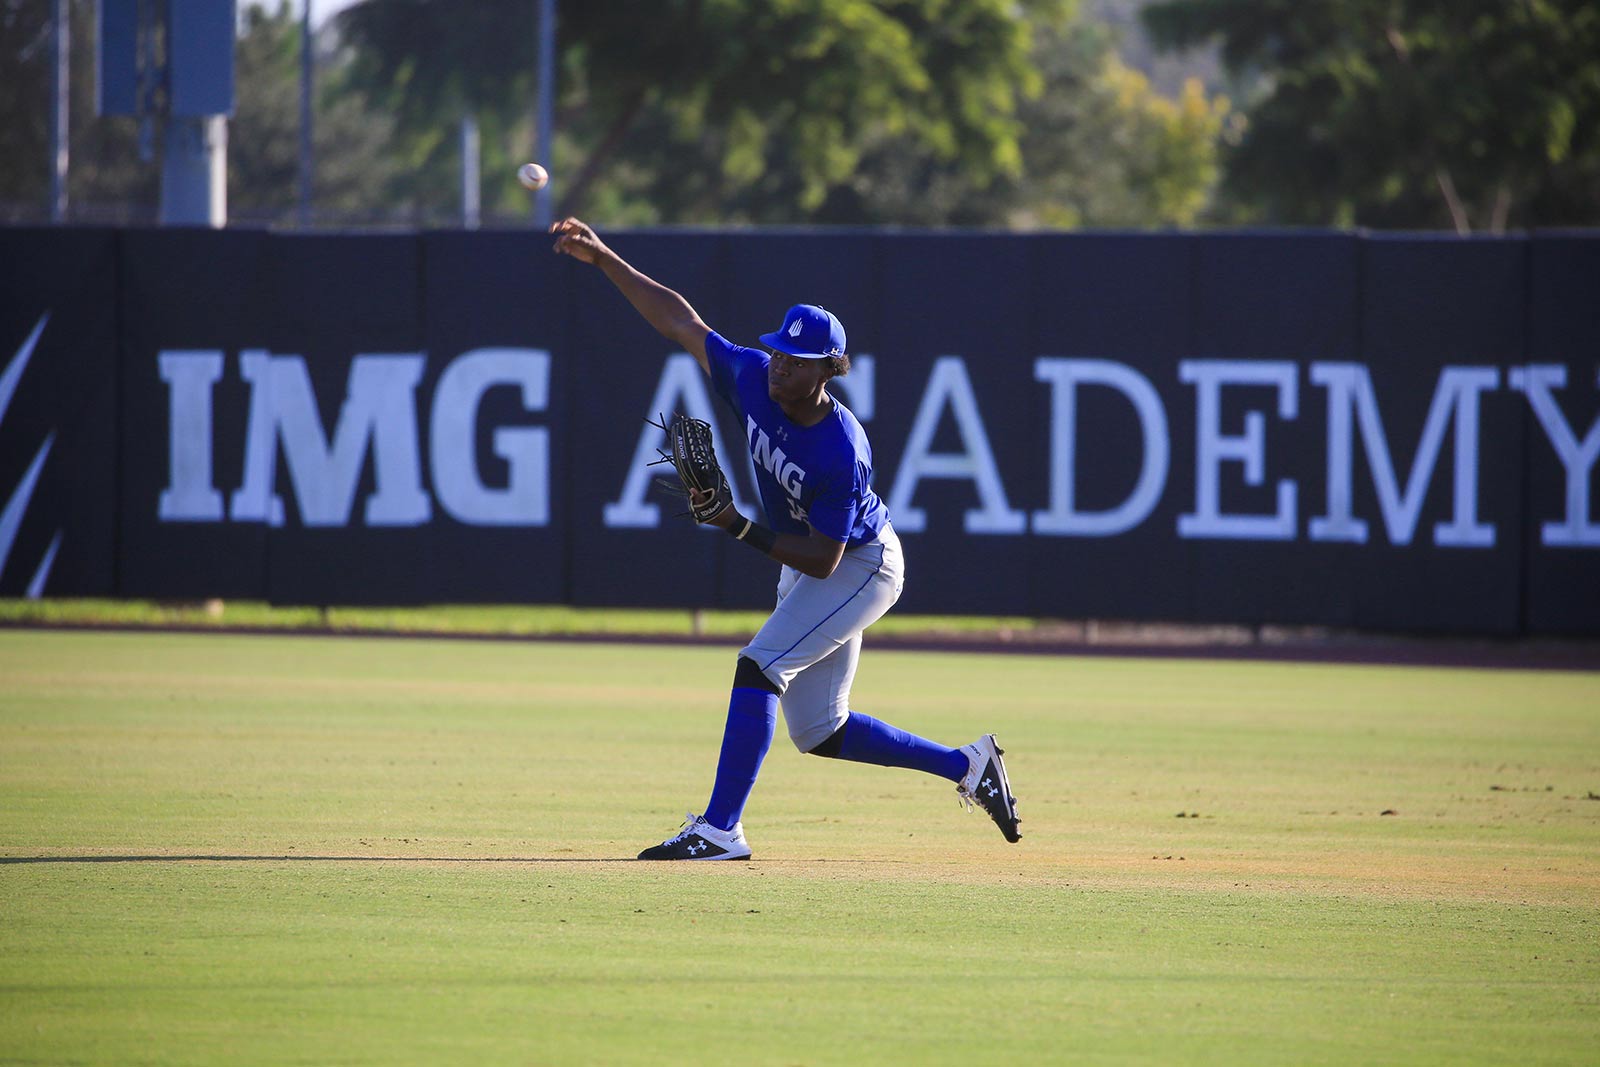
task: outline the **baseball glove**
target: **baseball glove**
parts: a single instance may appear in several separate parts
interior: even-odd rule
[[[715,456],[711,426],[707,422],[676,413],[671,419],[656,423],[666,434],[668,450],[661,452],[660,464],[670,463],[676,470],[678,481],[676,485],[667,479],[657,479],[659,484],[688,498],[690,515],[699,523],[710,523],[732,504],[732,490]]]

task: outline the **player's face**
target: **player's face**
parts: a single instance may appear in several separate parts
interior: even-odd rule
[[[768,375],[769,397],[780,405],[801,401],[816,395],[828,377],[828,361],[821,359],[803,359],[773,350],[771,354]]]

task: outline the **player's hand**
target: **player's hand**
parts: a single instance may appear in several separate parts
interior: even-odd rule
[[[722,510],[703,523],[725,529],[741,518],[738,513],[732,506],[724,506]],[[701,491],[690,489],[689,494],[691,505],[696,508],[702,507],[716,498],[716,492],[713,488]]]
[[[549,231],[557,237],[552,249],[558,253],[569,255],[585,263],[594,264],[604,255],[610,254],[610,250],[599,238],[591,227],[575,217],[569,217],[553,223]]]

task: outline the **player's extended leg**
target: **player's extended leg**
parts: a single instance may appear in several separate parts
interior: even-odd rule
[[[953,782],[960,782],[969,771],[969,759],[960,749],[948,747],[908,732],[870,716],[851,710],[845,723],[832,735],[808,753],[813,755],[881,766],[907,768],[938,776]]]
[[[949,748],[848,709],[849,695],[859,656],[862,632],[888,610],[900,596],[903,571],[899,540],[888,530],[880,542],[846,553],[832,577],[824,580],[805,578],[785,567],[778,608],[742,653],[780,688],[790,739],[800,751],[861,762],[918,769],[956,782],[958,794],[964,801],[980,803],[1010,841],[1019,840],[1015,803],[998,749],[991,734],[959,749]]]
[[[1016,807],[1001,752],[992,735],[985,735],[973,743],[953,749],[846,707],[859,653],[860,636],[795,677],[782,701],[793,735],[797,724],[816,720],[818,709],[828,709],[831,716],[843,711],[846,719],[828,737],[804,751],[814,755],[876,765],[912,769],[956,782],[959,798],[970,806],[981,806],[1011,843],[1020,840]]]
[[[863,638],[858,634],[822,659],[795,676],[781,699],[793,742],[802,752],[856,762],[918,770],[957,782],[967,773],[969,760],[960,751],[912,734],[867,715],[849,709],[849,698]]]
[[[970,808],[978,805],[990,816],[1010,843],[1020,841],[1016,803],[1003,760],[1003,753],[992,734],[983,735],[975,742],[953,750],[852,710],[845,724],[822,744],[810,750],[810,754],[844,760],[919,770],[955,781],[959,798]]]
[[[638,854],[642,860],[680,860],[741,859],[753,854],[743,834],[741,816],[773,739],[778,705],[777,687],[748,659],[741,656],[737,664],[714,785],[704,815],[689,814],[679,834]]]

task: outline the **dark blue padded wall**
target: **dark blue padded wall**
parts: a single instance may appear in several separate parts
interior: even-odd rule
[[[0,597],[24,596],[43,589],[58,595],[107,596],[114,592],[116,577],[116,436],[118,416],[117,234],[109,229],[0,229]]]
[[[637,268],[682,293],[709,326],[744,344],[777,327],[790,303],[823,303],[847,323],[857,371],[834,386],[871,435],[876,483],[908,548],[905,612],[1330,626],[1488,635],[1600,633],[1600,494],[1592,441],[1600,434],[1600,238],[1588,233],[1478,239],[1336,233],[1076,234],[656,231],[606,235]],[[711,417],[742,501],[755,499],[743,429],[679,346],[656,333],[597,270],[552,253],[546,235],[516,232],[316,236],[197,230],[16,230],[0,232],[0,328],[12,367],[40,322],[46,322],[0,424],[2,594],[255,597],[294,603],[512,602],[760,608],[771,604],[778,569],[718,532],[693,528],[643,467],[657,438],[645,419],[677,407]],[[19,493],[45,441],[54,441],[29,494]]]

